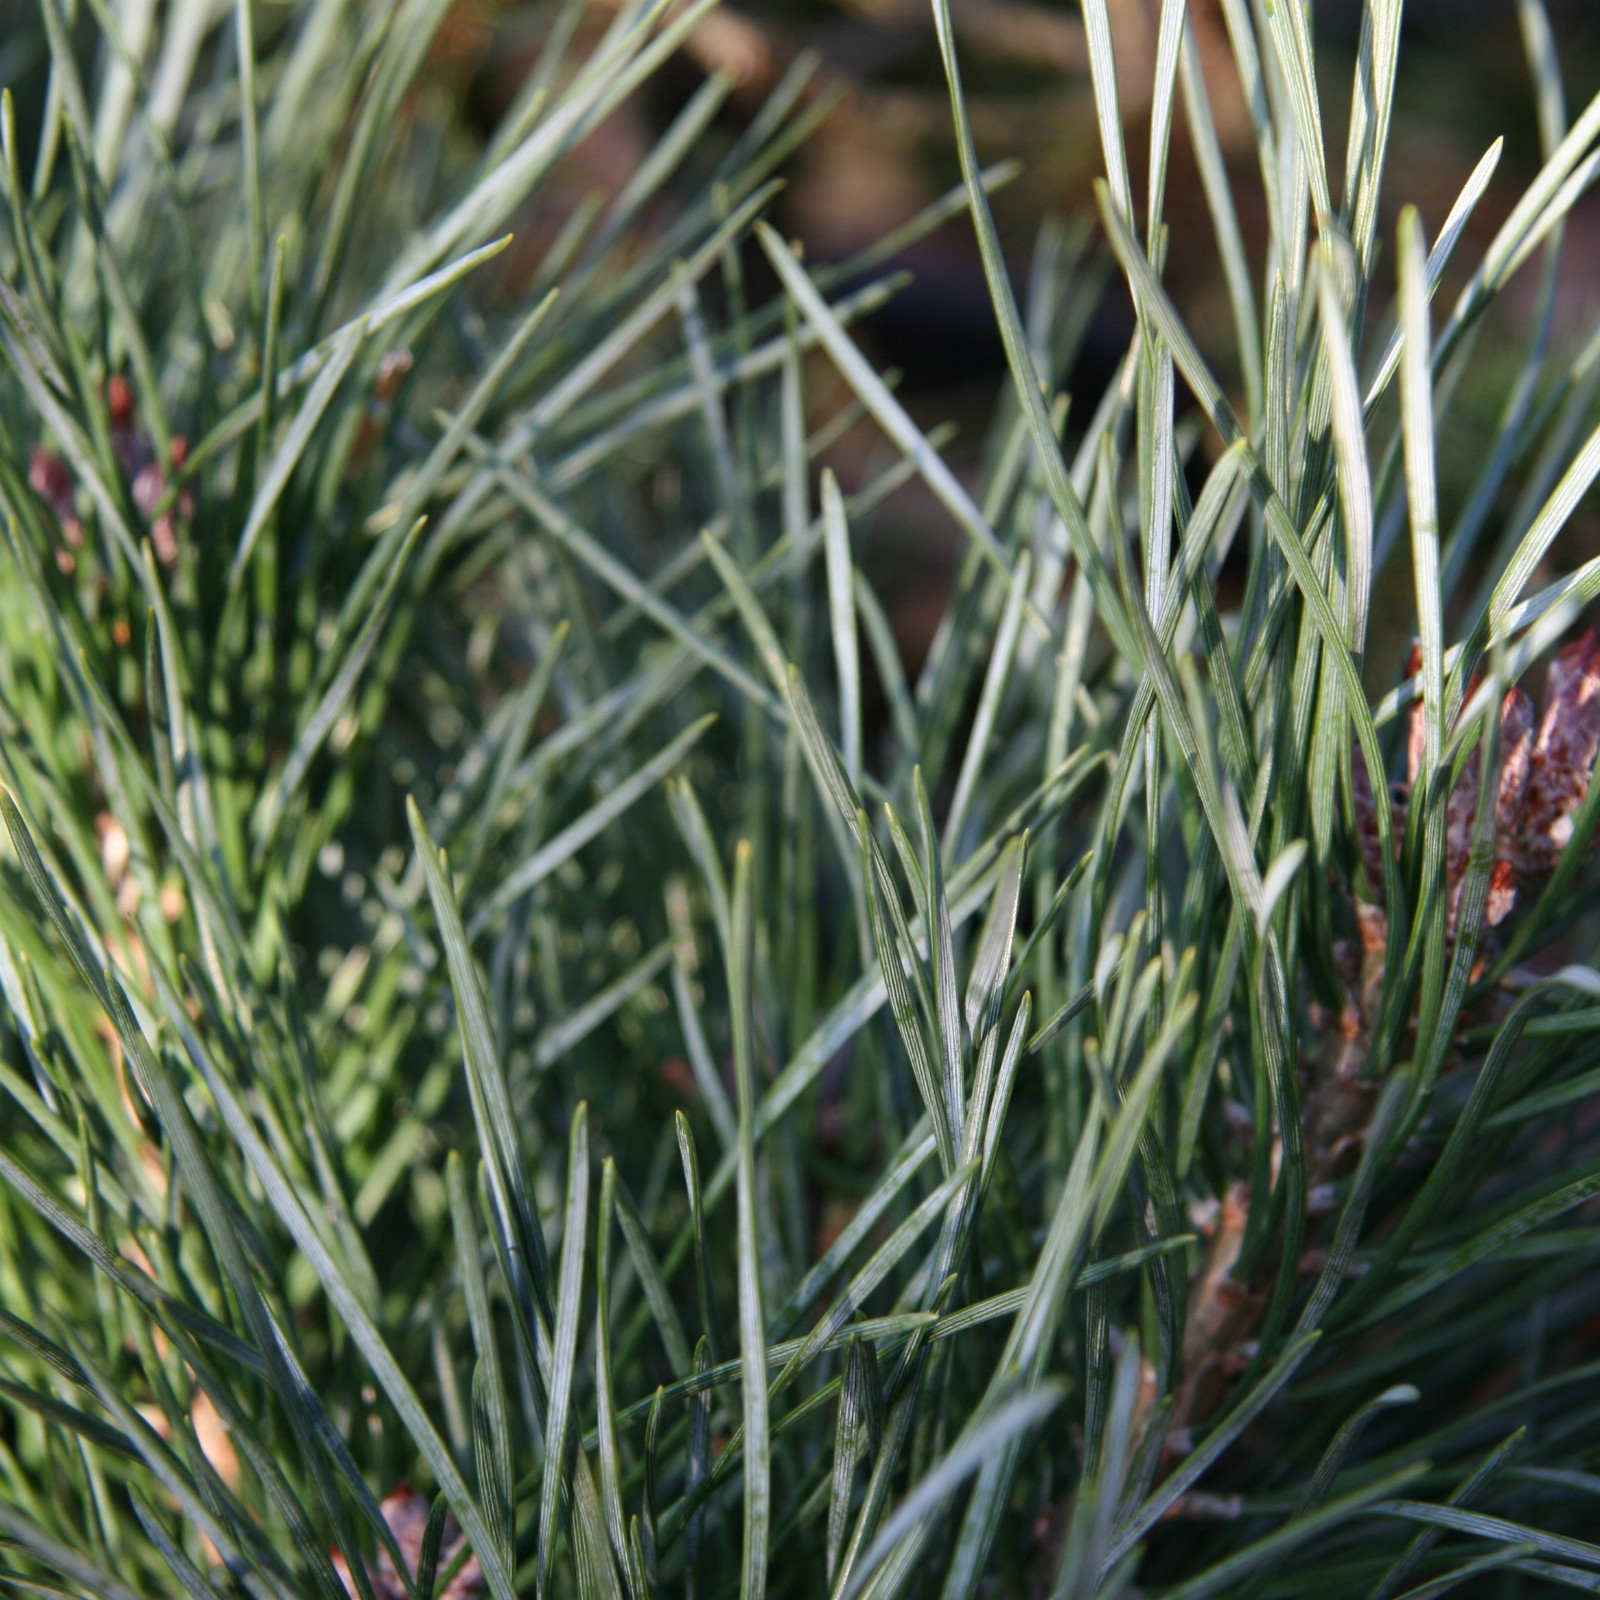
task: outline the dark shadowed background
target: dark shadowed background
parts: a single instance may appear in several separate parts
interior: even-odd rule
[[[695,185],[792,75],[814,71],[785,114],[797,127],[814,124],[787,163],[775,220],[816,261],[839,261],[911,218],[959,180],[930,7],[918,0],[745,0],[712,13],[668,69],[575,151],[526,217],[491,294],[511,298],[532,289],[588,208],[620,187],[711,73],[726,73],[733,87],[681,181]],[[1091,183],[1103,170],[1090,90],[1087,47],[1078,5],[1047,0],[957,0],[953,8],[976,137],[985,162],[1015,159],[1021,170],[995,194],[995,212],[1016,280],[1024,292],[1041,231],[1061,226],[1086,275],[1098,270]],[[1383,237],[1391,242],[1400,206],[1415,202],[1433,234],[1483,151],[1503,136],[1505,153],[1457,257],[1473,261],[1540,164],[1542,140],[1516,0],[1407,0]],[[923,426],[954,425],[947,453],[960,471],[975,463],[1004,367],[970,227],[959,216],[894,260],[907,279],[859,333]],[[459,0],[435,46],[426,87],[410,111],[430,134],[439,169],[470,163],[506,116],[559,7],[502,0]],[[885,596],[911,672],[926,648],[958,546],[953,526],[917,481],[886,501],[857,533],[862,560]],[[1467,492],[1503,403],[1537,328],[1543,257],[1527,265],[1486,328],[1439,467],[1445,523]],[[1178,114],[1166,208],[1175,248],[1166,267],[1169,285],[1219,375],[1232,375],[1232,327],[1209,218]],[[1248,121],[1217,0],[1191,0],[1190,10],[1248,244],[1262,237],[1262,196]],[[1159,0],[1109,0],[1134,188],[1141,190]],[[1573,208],[1562,245],[1561,288],[1547,336],[1554,342],[1586,336],[1600,307],[1600,200],[1589,194]],[[47,55],[34,0],[0,0],[0,82],[15,94],[25,169],[45,90]],[[1314,0],[1319,79],[1336,186],[1361,14],[1360,0]],[[1068,364],[1073,419],[1086,420],[1128,342],[1132,313],[1114,273]],[[1600,5],[1593,0],[1545,0],[1562,65],[1568,121],[1600,87]],[[880,442],[866,424],[846,430],[825,457],[848,488],[872,468]],[[1600,548],[1600,519],[1581,509],[1562,540],[1564,569]],[[818,360],[814,428],[848,397]],[[288,6],[257,5],[258,33],[289,25]],[[1372,663],[1392,661],[1379,592]],[[746,261],[752,296],[770,291],[758,251]],[[123,27],[133,26],[156,0],[122,0]],[[579,27],[603,28],[614,0],[598,0]],[[1194,462],[1197,475],[1215,441],[1203,439]],[[1387,582],[1405,582],[1403,563],[1390,563]],[[1460,274],[1440,291],[1448,304]]]
[[[831,108],[789,164],[777,219],[814,260],[840,260],[910,218],[959,180],[930,8],[918,0],[749,0],[714,13],[668,72],[579,153],[571,166],[569,206],[619,183],[711,71],[730,73],[736,86],[706,143],[731,141],[799,61],[814,52],[818,67],[794,115]],[[1505,154],[1457,258],[1474,261],[1542,161],[1532,77],[1514,0],[1408,0],[1383,235],[1390,242],[1401,205],[1415,202],[1434,234],[1478,159],[1502,136]],[[1022,170],[995,195],[996,217],[1020,288],[1044,228],[1061,222],[1092,274],[1099,241],[1091,226],[1093,181],[1103,170],[1079,7],[1040,0],[960,0],[954,9],[976,136],[985,162],[1017,158]],[[948,453],[959,468],[974,463],[1004,368],[971,230],[959,217],[897,259],[911,278],[862,335],[874,359],[899,375],[900,391],[922,426],[956,425]],[[959,540],[925,487],[913,483],[879,509],[859,548],[886,598],[911,671],[927,645]],[[1484,456],[1474,439],[1487,438],[1535,336],[1542,262],[1528,265],[1485,332],[1440,472],[1446,520],[1465,496]],[[464,0],[440,74],[458,83],[463,115],[487,133],[511,99],[524,61],[549,24],[547,9]],[[1167,266],[1168,283],[1219,374],[1232,372],[1232,327],[1209,218],[1178,115],[1166,212],[1177,247]],[[1193,0],[1190,9],[1248,243],[1265,233],[1251,132],[1217,0]],[[1159,0],[1111,0],[1119,83],[1135,188],[1141,190]],[[1562,285],[1548,337],[1559,342],[1586,335],[1600,306],[1600,203],[1591,195],[1574,207],[1563,244]],[[1362,8],[1359,0],[1315,0],[1321,102],[1337,182]],[[1084,327],[1071,367],[1072,416],[1085,422],[1128,342],[1132,310],[1116,284]],[[1548,0],[1547,11],[1560,53],[1569,121],[1600,86],[1600,7],[1587,0]],[[848,486],[869,470],[879,445],[875,429],[862,425],[838,441],[828,460]],[[1600,521],[1581,511],[1564,538],[1563,568],[1600,548]],[[567,219],[554,210],[528,220],[522,258],[531,270]],[[1372,662],[1392,661],[1379,594]],[[1458,273],[1440,291],[1447,305],[1462,280]],[[1389,582],[1406,582],[1403,562],[1390,564]]]

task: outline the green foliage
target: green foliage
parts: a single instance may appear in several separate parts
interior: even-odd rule
[[[964,184],[893,241],[971,218],[1011,369],[976,484],[961,478],[858,349],[850,325],[894,290],[883,252],[813,269],[765,221],[777,171],[813,120],[803,58],[737,138],[711,132],[730,85],[712,77],[623,190],[580,208],[531,273],[500,252],[578,146],[675,51],[708,8],[628,0],[599,27],[567,0],[500,131],[469,148],[426,70],[443,0],[105,7],[36,0],[48,76],[22,117],[6,97],[0,287],[0,1104],[0,1590],[95,1597],[776,1596],[1393,1596],[1600,1589],[1595,1379],[1600,981],[1587,952],[1600,653],[1581,641],[1556,660],[1543,733],[1511,690],[1600,594],[1600,558],[1564,562],[1563,530],[1600,471],[1595,350],[1537,338],[1476,483],[1440,485],[1434,465],[1501,290],[1537,256],[1554,295],[1564,216],[1600,170],[1600,98],[1570,124],[1541,0],[1520,0],[1546,160],[1442,316],[1432,303],[1499,158],[1490,150],[1430,248],[1414,209],[1380,238],[1401,0],[1366,0],[1341,194],[1334,191],[1308,3],[1223,0],[1267,198],[1264,260],[1249,259],[1181,0],[1161,5],[1142,216],[1128,162],[1107,0],[1083,0],[1104,155],[1102,244],[1047,226],[1022,315],[1005,268],[965,107],[947,0],[933,0]],[[943,622],[913,679],[858,556],[877,505],[918,476],[966,540]],[[1179,102],[1216,230],[1236,349],[1219,378],[1166,293],[1164,198]],[[1128,280],[1138,327],[1114,383],[1066,448],[1060,382],[1111,261]],[[1408,539],[1417,668],[1367,658],[1373,594]],[[873,477],[848,496],[817,459],[861,417],[886,441]],[[815,394],[842,379],[851,409],[818,422]]]

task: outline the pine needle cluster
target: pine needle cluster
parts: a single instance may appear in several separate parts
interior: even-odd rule
[[[1578,631],[1600,574],[1563,536],[1600,470],[1600,340],[1553,337],[1564,218],[1600,171],[1600,97],[1571,120],[1542,0],[1516,0],[1539,104],[1544,164],[1476,259],[1464,259],[1501,150],[1491,147],[1447,216],[1424,220],[1386,188],[1403,0],[1365,0],[1343,158],[1328,146],[1309,0],[1221,0],[1253,135],[1266,238],[1245,239],[1183,0],[1161,3],[1144,174],[1130,170],[1107,0],[1082,0],[1105,168],[1093,227],[1045,227],[1019,304],[969,124],[948,0],[932,0],[963,182],[914,222],[851,261],[810,265],[768,222],[780,169],[828,109],[802,57],[739,133],[718,118],[731,84],[710,77],[623,186],[583,204],[511,273],[501,252],[579,149],[690,37],[712,0],[564,0],[498,130],[474,145],[439,106],[427,65],[450,0],[33,1],[40,83],[0,108],[0,1496],[0,1592],[102,1600],[728,1597],[1355,1600],[1598,1590],[1600,977],[1592,960],[1600,647]],[[860,349],[855,325],[899,285],[884,264],[935,226],[974,228],[1010,371],[976,479],[956,471]],[[960,531],[963,553],[930,652],[911,674],[861,556],[878,506],[916,478]],[[1437,471],[1506,285],[1542,272],[1531,339],[1465,490]],[[1125,278],[1137,325],[1111,385],[1071,416],[1062,383],[1110,272]],[[1173,252],[1216,251],[1233,324],[1220,378],[1163,284]],[[1164,220],[1178,122],[1213,225],[1180,240]],[[1410,662],[1367,654],[1378,582],[1405,606]],[[821,464],[846,430],[871,427],[881,446],[849,495]]]

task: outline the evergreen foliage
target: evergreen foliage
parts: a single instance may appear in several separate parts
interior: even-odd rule
[[[964,184],[912,227],[849,263],[810,266],[765,221],[780,168],[825,110],[802,58],[742,135],[706,142],[729,83],[710,78],[624,189],[583,208],[518,278],[488,265],[576,147],[680,47],[711,1],[625,0],[600,28],[565,0],[507,120],[477,149],[428,108],[423,70],[449,0],[35,4],[46,79],[23,127],[6,97],[0,263],[0,1105],[0,1590],[91,1597],[584,1597],[1406,1597],[1597,1590],[1600,979],[1591,958],[1600,646],[1577,633],[1600,563],[1564,561],[1563,529],[1600,471],[1600,344],[1551,338],[1564,216],[1600,170],[1600,98],[1571,121],[1541,0],[1517,0],[1540,104],[1546,163],[1446,306],[1434,300],[1497,164],[1491,148],[1451,213],[1381,236],[1402,0],[1366,0],[1343,169],[1325,137],[1308,2],[1223,0],[1266,193],[1264,257],[1245,249],[1182,0],[1163,0],[1145,180],[1134,188],[1105,0],[1083,0],[1106,169],[1096,232],[1045,227],[1020,308],[990,216],[946,0],[933,0]],[[957,475],[858,349],[851,326],[896,288],[882,264],[935,225],[975,226],[1011,372],[975,486]],[[910,679],[856,553],[874,507],[918,476],[962,531],[965,552],[928,659]],[[1469,491],[1441,496],[1435,470],[1497,295],[1544,264],[1537,330]],[[1111,267],[1128,280],[1138,331],[1105,398],[1067,434],[1061,380]],[[1174,249],[1220,251],[1237,349],[1225,388],[1164,292]],[[1181,115],[1213,215],[1212,238],[1174,240],[1163,221],[1168,154]],[[883,437],[873,477],[848,497],[816,459],[864,416]],[[1367,658],[1375,585],[1411,605],[1412,663]],[[811,398],[825,374],[854,400],[820,427]],[[1517,684],[1556,652],[1542,714]]]

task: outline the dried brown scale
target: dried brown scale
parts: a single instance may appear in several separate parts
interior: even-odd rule
[[[1513,687],[1503,699],[1501,711],[1501,771],[1496,803],[1496,840],[1509,837],[1518,824],[1532,769],[1532,758],[1535,733],[1535,708],[1531,697],[1519,687]]]
[[[42,447],[34,446],[30,452],[29,485],[55,517],[63,542],[55,547],[55,560],[60,571],[69,577],[76,569],[76,551],[82,548],[86,538],[83,524],[77,515],[74,500],[74,479],[65,461]]]
[[[1326,1209],[1322,1191],[1354,1164],[1369,1124],[1375,1088],[1361,1077],[1371,1047],[1367,1018],[1353,999],[1337,1019],[1327,1018],[1321,1028],[1317,1049],[1303,1071],[1302,1108],[1309,1197],[1313,1210]]]
[[[1248,1218],[1248,1190],[1241,1184],[1228,1191],[1209,1227],[1209,1241],[1203,1266],[1191,1292],[1182,1351],[1182,1381],[1176,1400],[1168,1449],[1175,1454],[1186,1451],[1186,1429],[1208,1414],[1225,1389],[1241,1345],[1255,1329],[1266,1302],[1266,1294],[1232,1277],[1242,1247]]]
[[[106,388],[111,445],[129,485],[131,498],[140,515],[148,519],[168,492],[169,479],[150,438],[137,421],[133,388],[121,375],[112,377]],[[66,460],[37,444],[30,450],[29,486],[54,516],[64,542],[56,551],[57,566],[68,576],[76,569],[75,552],[84,546],[86,534],[76,507],[76,478]],[[160,563],[171,569],[179,556],[179,518],[188,521],[194,514],[193,496],[186,490],[179,495],[176,507],[149,521],[150,542]],[[171,440],[171,467],[181,472],[188,455],[188,441],[181,435]]]
[[[1573,830],[1573,816],[1586,796],[1600,746],[1600,634],[1592,627],[1556,655],[1549,668],[1545,709],[1535,731],[1535,705],[1526,691],[1513,687],[1502,700],[1499,732],[1500,766],[1495,788],[1495,855],[1484,925],[1498,927],[1516,906],[1518,896],[1538,889],[1555,870]],[[1469,858],[1480,783],[1480,757],[1474,752],[1447,802],[1446,868],[1453,932]],[[1380,910],[1383,896],[1383,864],[1374,793],[1360,749],[1353,753],[1353,800],[1361,856]],[[1413,707],[1408,736],[1408,782],[1391,800],[1396,839],[1406,826],[1410,795],[1420,772],[1425,746],[1426,709],[1419,697]],[[1413,651],[1413,674],[1419,662]]]
[[[1533,887],[1553,874],[1573,830],[1572,817],[1586,796],[1600,743],[1600,635],[1592,627],[1551,661],[1544,716],[1531,751],[1525,788],[1511,827],[1497,841],[1497,855],[1510,862],[1521,888]]]
[[[1381,901],[1384,881],[1384,867],[1376,801],[1363,752],[1359,746],[1352,752],[1352,798],[1357,840],[1368,879]]]
[[[408,348],[402,347],[387,353],[379,363],[372,394],[361,420],[350,455],[350,470],[354,473],[365,470],[374,452],[387,433],[393,419],[395,402],[406,378],[414,366],[414,355]]]
[[[430,1511],[428,1499],[403,1483],[384,1500],[380,1507],[409,1572],[416,1575]],[[484,1593],[485,1584],[477,1557],[469,1554],[450,1584],[437,1592],[437,1600],[475,1600]],[[369,1568],[375,1600],[407,1600],[407,1590],[387,1550],[382,1550]],[[449,1569],[465,1542],[453,1518],[447,1516],[436,1569],[441,1574]],[[350,1597],[360,1594],[344,1555],[335,1549],[331,1559]]]
[[[1586,797],[1600,747],[1600,633],[1590,628],[1551,661],[1542,719],[1527,692],[1514,687],[1501,702],[1495,805],[1495,851],[1484,918],[1486,930],[1500,926],[1520,901],[1550,879],[1573,833],[1573,816]],[[1339,1015],[1311,1007],[1315,1042],[1301,1066],[1302,1116],[1310,1214],[1331,1210],[1336,1180],[1351,1170],[1365,1142],[1377,1090],[1364,1076],[1381,995],[1388,930],[1383,904],[1384,866],[1374,789],[1360,749],[1353,751],[1352,796],[1357,842],[1374,902],[1355,897],[1358,939],[1340,941],[1334,952],[1348,995]],[[1183,1346],[1183,1376],[1174,1411],[1168,1454],[1183,1453],[1190,1430],[1213,1411],[1248,1355],[1271,1284],[1244,1285],[1233,1277],[1248,1220],[1248,1191],[1236,1185],[1210,1221],[1207,1256],[1193,1285]],[[1480,756],[1474,751],[1448,798],[1446,813],[1446,882],[1452,940],[1467,873],[1481,784]],[[1420,699],[1414,706],[1408,732],[1408,782],[1395,788],[1389,800],[1396,839],[1401,837],[1426,748],[1426,711]],[[1326,1252],[1312,1245],[1299,1263],[1302,1273],[1319,1271]],[[1420,653],[1413,650],[1411,672],[1420,669]]]
[[[64,460],[40,446],[34,446],[30,452],[29,485],[56,517],[64,538],[73,549],[81,548],[85,537],[84,528],[75,511],[73,474]]]

